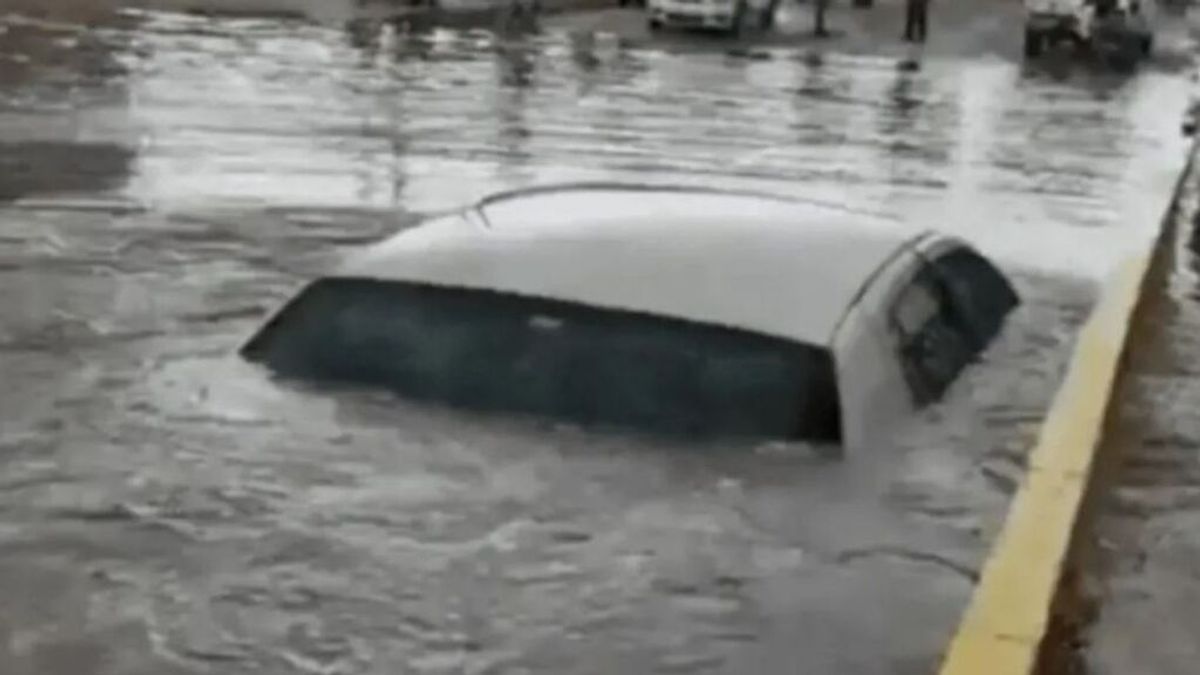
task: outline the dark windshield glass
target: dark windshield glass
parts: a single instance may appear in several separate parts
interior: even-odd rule
[[[646,315],[497,293],[368,280],[328,279],[311,284],[243,349],[243,355],[286,376],[382,386],[408,397],[477,409],[535,414],[584,424],[615,425],[654,432],[794,438],[828,441],[840,439],[840,420],[832,359],[826,350],[751,333]]]
[[[966,248],[956,248],[933,261],[933,266],[942,282],[946,285],[956,307],[961,314],[961,322],[966,324],[967,331],[973,338],[972,348],[977,351],[982,350],[1000,330],[1006,317],[1020,300],[1006,278],[988,261]]]

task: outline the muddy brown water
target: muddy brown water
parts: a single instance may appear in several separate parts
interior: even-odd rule
[[[1124,77],[1078,69],[1051,72],[988,59],[930,61],[914,73],[883,57],[829,55],[821,64],[784,47],[750,60],[716,52],[677,53],[552,31],[499,38],[485,31],[349,31],[302,22],[129,12],[91,26],[10,15],[0,23],[0,585],[0,661],[6,674],[109,673],[930,673],[968,594],[1099,278],[1125,253],[1148,239],[1182,157],[1176,135],[1187,92],[1177,75],[1153,66]],[[837,200],[958,233],[994,256],[1012,273],[1025,300],[1000,339],[941,402],[863,451],[834,462],[801,445],[678,445],[421,407],[371,393],[278,383],[231,355],[266,312],[346,249],[491,190],[565,178],[663,180],[752,187]]]

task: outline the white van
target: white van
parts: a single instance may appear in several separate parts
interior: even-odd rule
[[[838,207],[757,194],[689,188],[575,184],[504,193],[396,235],[351,257],[341,269],[307,286],[266,323],[241,351],[244,357],[287,376],[381,386],[408,397],[479,410],[529,414],[580,423],[676,434],[739,435],[855,444],[888,413],[935,401],[997,333],[1018,299],[1004,275],[962,241]]]
[[[735,34],[751,22],[761,28],[770,28],[779,0],[647,0],[647,24],[652,31],[670,27],[713,29]]]

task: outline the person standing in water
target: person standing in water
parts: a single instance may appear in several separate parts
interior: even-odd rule
[[[826,27],[826,22],[825,18],[830,0],[813,0],[814,13],[813,28],[813,32],[814,36],[823,38],[831,36]]]
[[[906,16],[904,36],[904,40],[908,41],[925,42],[927,35],[927,20],[929,0],[906,0]]]

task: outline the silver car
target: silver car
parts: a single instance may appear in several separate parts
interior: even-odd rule
[[[831,205],[758,194],[683,187],[574,184],[507,192],[425,222],[352,255],[340,269],[310,284],[282,307],[242,349],[243,357],[289,376],[387,387],[403,396],[478,410],[528,414],[584,424],[675,434],[732,435],[852,443],[898,399],[916,407],[937,399],[999,330],[1018,299],[1006,278],[972,248],[956,239]]]

